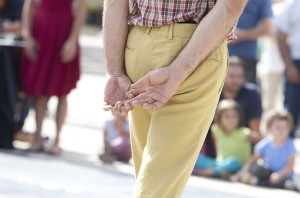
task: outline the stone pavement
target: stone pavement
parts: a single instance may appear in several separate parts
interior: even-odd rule
[[[104,64],[101,41],[101,35],[97,29],[86,27],[80,39],[82,46],[82,76],[79,82],[76,90],[72,91],[69,97],[69,106],[68,117],[65,124],[61,138],[61,146],[64,151],[62,155],[58,156],[52,156],[45,153],[28,153],[21,150],[29,147],[28,143],[16,141],[15,145],[18,149],[14,151],[8,151],[0,150],[0,198],[97,198],[131,198],[135,181],[132,164],[115,163],[111,165],[103,164],[97,159],[97,150],[102,144],[102,128],[105,121],[112,116],[108,113],[102,111],[102,99],[105,80],[104,71]],[[275,198],[300,198],[298,193],[282,190],[254,187],[238,183],[234,183],[218,180],[191,176],[183,195],[183,198],[197,198],[201,197],[218,198],[266,198],[270,197]],[[43,127],[43,136],[49,137],[49,141],[45,142],[46,147],[50,145],[54,135],[55,127],[54,123],[56,99],[54,98],[49,101],[47,117]],[[34,115],[31,111],[25,125],[24,130],[34,132]],[[300,166],[299,159],[298,157],[296,166],[298,173]],[[297,144],[298,152],[300,149],[300,141],[297,139]]]

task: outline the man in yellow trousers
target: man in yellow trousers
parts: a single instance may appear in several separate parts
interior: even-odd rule
[[[228,60],[227,39],[233,36],[231,32],[248,0],[106,0],[104,4],[104,50],[106,62],[107,80],[104,99],[105,103],[104,110],[111,110],[113,114],[125,114],[130,111],[129,115],[132,151],[137,182],[134,191],[134,198],[180,198],[185,185],[191,173],[209,127],[212,121],[226,75]]]

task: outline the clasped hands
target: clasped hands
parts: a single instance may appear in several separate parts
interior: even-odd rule
[[[129,78],[126,74],[112,75],[108,76],[108,79],[105,87],[104,100],[105,104],[103,109],[106,111],[111,111],[113,115],[126,114],[135,107],[142,107],[149,110],[156,110],[163,106],[176,92],[181,84],[179,79],[170,71],[169,67],[165,67],[150,72],[133,84]]]

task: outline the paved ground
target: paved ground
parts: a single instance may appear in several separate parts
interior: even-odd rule
[[[69,97],[69,109],[67,121],[63,131],[61,144],[64,151],[62,155],[58,157],[48,155],[44,153],[36,154],[25,152],[21,150],[29,147],[27,143],[15,141],[15,145],[20,149],[13,151],[8,151],[0,150],[0,198],[83,198],[87,197],[92,198],[130,198],[132,195],[132,190],[135,182],[132,164],[115,163],[111,165],[102,164],[97,158],[97,151],[102,142],[102,128],[105,121],[111,117],[109,113],[103,112],[101,106],[103,88],[105,80],[104,71],[104,65],[101,41],[101,36],[98,30],[93,28],[85,28],[84,33],[81,37],[81,42],[83,47],[82,52],[83,74],[76,90],[71,93]],[[218,198],[284,198],[299,198],[299,194],[283,190],[268,189],[249,186],[238,183],[233,183],[212,179],[191,176],[182,198],[197,198],[201,197]],[[51,141],[45,142],[46,146],[50,146],[55,130],[55,126],[53,121],[55,113],[55,107],[57,100],[54,98],[49,101],[48,113],[43,128],[43,135],[49,137]],[[31,111],[24,128],[27,131],[34,131],[34,124],[33,113]],[[298,173],[300,166],[299,159],[298,157],[296,166]],[[300,141],[297,139],[297,147],[300,152]]]

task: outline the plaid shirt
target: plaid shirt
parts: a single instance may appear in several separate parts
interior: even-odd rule
[[[129,0],[130,4],[130,9],[129,24],[131,25],[142,26],[155,27],[170,24],[170,23],[183,22],[192,19],[196,22],[199,23],[202,17],[210,11],[214,6],[217,0]]]
[[[217,0],[129,0],[130,14],[128,20],[128,24],[138,26],[157,27],[173,23],[180,22],[184,22],[190,20],[192,20],[199,23],[204,16],[213,8]],[[232,32],[228,37],[229,41],[235,39],[235,36]]]

